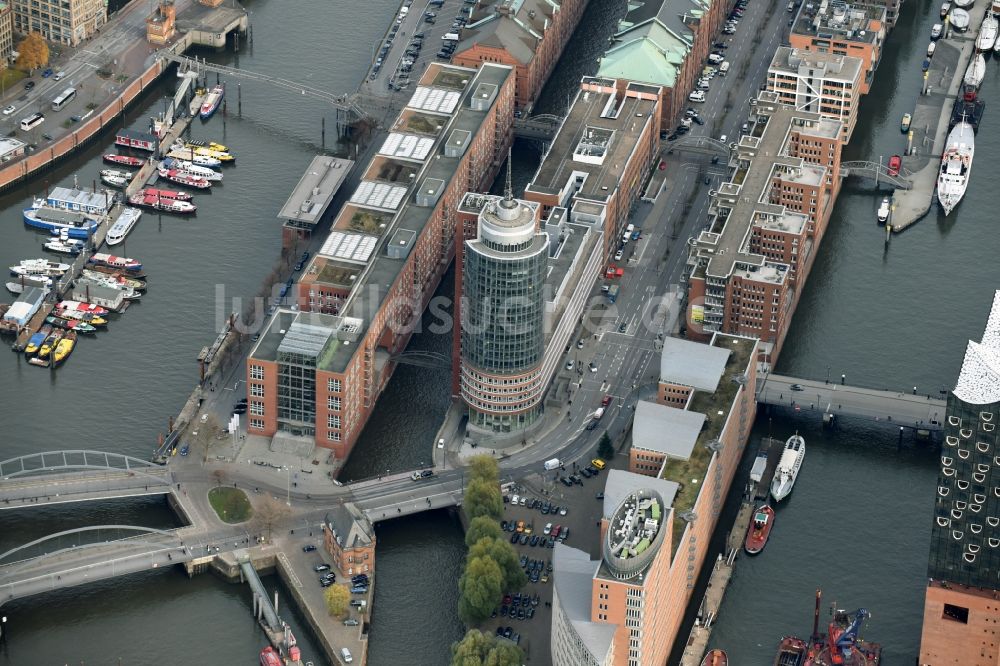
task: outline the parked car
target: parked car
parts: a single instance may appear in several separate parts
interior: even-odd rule
[[[330,571],[330,566],[326,564],[322,564],[314,566],[314,571],[318,573],[321,572],[326,572]],[[315,546],[311,548],[315,551]]]
[[[42,78],[47,78],[53,75],[53,71],[51,68],[47,68],[41,73]]]
[[[317,550],[316,546],[312,544],[308,544],[308,545],[303,546],[302,550],[304,551],[302,552],[312,552]]]

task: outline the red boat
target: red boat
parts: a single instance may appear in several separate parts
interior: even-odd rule
[[[211,186],[211,182],[205,179],[182,172],[175,169],[165,169],[161,168],[158,173],[160,177],[165,179],[182,185],[199,189],[206,189]]]
[[[774,522],[774,511],[768,504],[757,508],[754,514],[753,519],[748,529],[744,547],[747,553],[752,555],[760,553],[764,549]]]
[[[137,260],[126,257],[120,257],[104,253],[96,253],[88,259],[87,263],[104,266],[116,269],[120,269],[133,272],[142,270],[142,264]]]
[[[193,199],[193,195],[187,192],[181,191],[168,190],[153,188],[146,188],[139,191],[140,194],[153,196],[164,199],[173,199],[181,201],[190,201]]]
[[[108,309],[95,305],[79,301],[64,300],[59,302],[56,306],[57,309],[72,310],[78,312],[88,313],[95,316],[105,317],[108,313]]]
[[[887,170],[888,176],[896,176],[899,174],[901,166],[901,157],[898,155],[893,155],[890,159],[888,165]]]
[[[146,161],[145,159],[141,158],[115,154],[104,154],[103,158],[105,162],[133,167],[141,167]]]
[[[273,647],[267,645],[260,653],[260,666],[284,666],[280,656],[277,651],[275,651]]]
[[[713,649],[707,653],[700,666],[728,666],[728,657],[725,651],[718,649]]]
[[[781,640],[778,652],[772,666],[802,666],[808,650],[808,646],[806,642],[798,638],[792,637],[786,637]]]
[[[129,201],[131,205],[144,207],[165,212],[181,214],[187,214],[194,213],[196,208],[192,203],[178,199],[162,198],[152,194],[145,194],[139,192],[130,197]]]

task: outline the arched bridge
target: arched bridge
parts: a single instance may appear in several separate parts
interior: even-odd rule
[[[450,356],[437,352],[423,351],[415,350],[413,351],[405,351],[390,357],[390,361],[400,364],[434,368],[450,367],[451,363]]]
[[[525,118],[515,119],[513,127],[516,138],[532,139],[544,141],[551,141],[557,133],[563,121],[562,117],[551,114],[541,114]]]
[[[730,154],[730,145],[717,139],[705,136],[690,136],[688,135],[668,143],[664,150],[664,154],[668,154],[672,152],[690,152],[718,156],[728,158]]]
[[[841,163],[841,177],[864,177],[889,184],[898,189],[912,189],[912,184],[910,177],[914,174],[902,166],[897,175],[890,175],[887,164],[867,161],[850,161]]]

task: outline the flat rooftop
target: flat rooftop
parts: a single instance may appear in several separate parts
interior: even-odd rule
[[[656,110],[656,101],[628,96],[580,90],[538,170],[525,190],[547,194],[558,194],[573,177],[583,177],[584,181],[575,197],[605,203],[617,189],[622,172],[629,161],[644,127]],[[614,82],[609,80],[608,85],[613,86]]]
[[[730,356],[728,350],[679,338],[667,337],[663,342],[661,354],[660,381],[691,387],[697,390],[715,392]]]
[[[777,49],[768,70],[791,75],[800,75],[812,78],[818,76],[828,80],[834,80],[854,82],[862,79],[861,72],[863,61],[859,58],[826,52],[807,50],[782,46]]]
[[[632,437],[633,447],[662,454],[669,458],[686,459],[690,457],[698,436],[705,421],[706,415],[652,402],[639,400],[635,407]]]
[[[322,155],[318,155],[313,158],[309,166],[297,184],[292,193],[278,214],[279,219],[293,221],[310,226],[318,223],[354,165],[355,161]]]
[[[9,138],[5,137],[0,139],[0,157],[24,148],[25,144],[26,143],[15,138]]]
[[[811,10],[803,6],[792,32],[799,34],[806,35],[819,40],[834,40],[873,44],[884,31],[886,11],[885,6],[869,5],[850,5],[842,0],[814,0],[810,3],[815,7]]]

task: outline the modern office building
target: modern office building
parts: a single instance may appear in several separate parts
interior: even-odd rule
[[[529,113],[573,32],[587,4],[587,0],[482,0],[470,7],[468,22],[460,31],[460,40],[451,61],[456,65],[475,68],[486,62],[505,64],[514,68],[516,73],[515,94],[515,105],[525,113]]]
[[[969,341],[958,380],[948,398],[938,480],[935,497],[923,625],[919,661],[922,666],[994,666],[1000,662],[1000,643],[996,635],[1000,614],[1000,452],[1000,343],[1000,291],[996,291],[982,341]]]
[[[701,72],[706,58],[712,49],[713,37],[717,35],[728,13],[730,4],[719,0],[655,0],[651,2],[628,3],[628,11],[620,21],[609,49],[601,56],[597,77],[617,80],[622,87],[629,82],[646,83],[660,88],[660,108],[661,128],[665,129],[673,125],[686,105],[688,96]]]
[[[646,84],[628,83],[622,88],[617,80],[584,77],[579,91],[542,162],[525,191],[525,199],[541,204],[543,221],[556,208],[566,209],[570,222],[589,225],[603,234],[605,257],[610,258],[619,247],[631,206],[641,194],[659,147],[659,112],[660,88]]]
[[[312,161],[277,216],[282,222],[282,247],[289,248],[295,246],[298,241],[310,238],[323,218],[333,199],[353,167],[355,161],[324,155],[317,155]]]
[[[842,142],[847,143],[853,133],[862,96],[861,87],[863,61],[859,58],[825,52],[796,49],[782,46],[777,49],[768,70],[767,89],[777,94],[779,103],[791,106],[800,111],[816,113],[828,118],[839,120],[842,124]]]
[[[809,3],[801,9],[789,36],[789,43],[792,48],[861,58],[863,74],[859,86],[860,94],[867,94],[874,79],[874,74],[880,61],[887,30],[885,5],[865,4],[850,5],[842,0],[823,0]]]
[[[750,133],[740,137],[731,157],[729,179],[710,194],[709,225],[690,243],[688,263],[691,267],[687,335],[691,339],[708,340],[715,331],[761,338],[764,355],[776,360],[793,313],[823,237],[840,185],[841,122],[781,104],[774,92],[761,92],[752,106]]]
[[[48,41],[77,46],[95,33],[107,22],[107,6],[105,0],[12,0],[11,5],[13,10],[14,28],[19,33],[37,32]]]
[[[502,164],[511,141],[514,78],[512,68],[487,62],[476,70],[435,63],[426,68],[405,108],[401,111],[384,142],[362,173],[360,184],[337,214],[325,243],[310,260],[284,303],[298,308],[281,309],[269,320],[247,361],[248,433],[271,437],[274,449],[312,450],[313,445],[330,448],[338,458],[346,457],[372,412],[430,298],[451,261],[461,226],[455,213],[466,191],[487,189]]]
[[[630,471],[610,470],[607,476],[601,525],[601,559],[592,561],[584,552],[557,544],[553,559],[554,584],[551,655],[554,666],[662,666],[672,651],[698,576],[705,563],[708,547],[757,410],[755,398],[757,340],[717,334],[711,342],[711,369],[702,371],[692,360],[671,354],[662,369],[669,382],[707,384],[706,376],[713,374],[717,385],[711,390],[692,389],[683,409],[648,403],[654,407],[687,415],[668,417],[671,428],[652,433],[641,434],[646,447],[667,453],[654,470],[645,470],[630,459]],[[698,342],[678,341],[677,351],[695,354],[695,358],[705,358]]]

